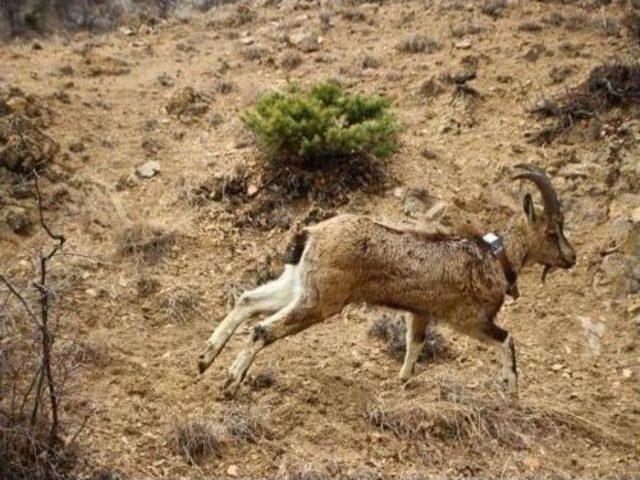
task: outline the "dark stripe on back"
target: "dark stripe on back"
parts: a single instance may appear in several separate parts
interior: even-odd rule
[[[294,235],[285,252],[283,259],[285,264],[297,265],[299,262],[307,242],[308,236],[308,231],[303,230]]]

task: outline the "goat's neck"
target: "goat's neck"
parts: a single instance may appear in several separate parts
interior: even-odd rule
[[[501,234],[507,256],[514,270],[518,273],[522,269],[526,262],[527,256],[531,248],[532,237],[531,228],[525,216],[523,215],[512,218]]]

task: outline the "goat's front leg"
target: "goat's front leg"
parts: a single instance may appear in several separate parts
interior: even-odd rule
[[[512,394],[517,394],[517,371],[514,341],[509,332],[494,324],[493,321],[490,321],[482,327],[482,333],[500,348],[502,360],[502,379],[506,386],[508,392]]]
[[[224,397],[229,398],[234,397],[249,368],[258,352],[266,346],[283,337],[297,333],[319,321],[320,317],[316,312],[302,306],[301,300],[295,300],[291,304],[254,326],[250,337],[230,368],[228,378],[224,388]]]
[[[426,337],[426,327],[429,321],[423,317],[418,316],[414,314],[409,314],[406,321],[406,349],[404,363],[401,369],[399,376],[401,380],[405,381],[411,378],[414,372],[415,364],[422,350]]]

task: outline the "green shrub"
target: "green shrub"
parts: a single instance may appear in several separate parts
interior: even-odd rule
[[[242,118],[244,122],[255,134],[269,161],[275,165],[287,164],[305,168],[311,168],[323,166],[330,162],[364,154],[371,154],[380,158],[386,158],[396,150],[399,127],[394,115],[389,111],[390,101],[382,97],[346,94],[334,83],[320,83],[305,91],[296,84],[289,84],[285,91],[266,94],[260,99],[255,107],[245,113]]]

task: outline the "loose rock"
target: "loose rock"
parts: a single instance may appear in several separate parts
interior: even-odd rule
[[[136,168],[136,172],[140,177],[145,178],[150,178],[154,176],[160,172],[160,163],[157,161],[149,161]]]

